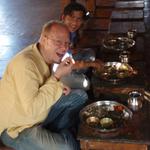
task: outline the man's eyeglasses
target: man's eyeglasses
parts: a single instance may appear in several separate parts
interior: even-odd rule
[[[46,38],[50,39],[56,46],[60,47],[63,46],[66,48],[68,48],[72,45],[71,44],[70,42],[66,42],[58,40],[48,37]]]

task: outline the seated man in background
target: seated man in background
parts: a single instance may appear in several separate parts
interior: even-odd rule
[[[82,74],[87,72],[87,68],[92,67],[96,69],[100,69],[103,65],[103,63],[99,60],[95,60],[95,52],[93,49],[89,48],[78,48],[76,47],[80,38],[80,31],[83,29],[81,29],[88,18],[88,14],[84,6],[76,2],[71,2],[65,7],[63,13],[61,17],[61,19],[67,26],[70,32],[70,36],[71,46],[67,53],[72,56],[75,61],[75,65],[74,63],[73,68],[74,71],[68,76],[63,77],[62,80],[63,82],[72,88],[82,88],[87,89],[87,87],[82,85],[83,81],[87,80],[87,78],[85,74]]]
[[[50,150],[79,150],[79,146],[72,135],[69,129],[73,127],[79,112],[85,103],[87,99],[87,94],[82,90],[77,90],[71,91],[71,89],[63,84],[59,79],[68,74],[72,71],[73,64],[71,58],[69,57],[61,61],[68,48],[70,42],[68,29],[64,23],[57,21],[51,21],[44,25],[40,38],[38,42],[27,47],[15,56],[10,62],[7,67],[2,79],[0,81],[0,119],[1,117],[0,126],[0,137],[4,144],[17,150]],[[51,68],[53,63],[58,63],[59,65],[54,74],[51,72]],[[53,130],[48,130],[42,126],[46,124],[50,124]],[[50,120],[46,119],[47,114]]]

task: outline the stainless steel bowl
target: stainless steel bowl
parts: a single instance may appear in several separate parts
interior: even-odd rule
[[[81,121],[83,124],[100,131],[101,132],[105,133],[117,131],[119,129],[124,126],[124,125],[128,120],[132,118],[132,113],[127,107],[122,104],[119,103],[115,101],[104,100],[106,101],[101,101],[95,102],[83,108],[80,112],[80,117]]]
[[[87,117],[86,122],[88,125],[93,126],[97,126],[99,123],[99,118],[95,116],[89,116],[91,117]]]
[[[105,117],[100,119],[100,124],[102,127],[107,129],[108,128],[112,128],[114,123],[113,119],[108,117]]]

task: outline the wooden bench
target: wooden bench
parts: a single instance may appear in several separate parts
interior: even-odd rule
[[[142,1],[117,1],[115,4],[115,8],[124,9],[128,8],[129,9],[143,9],[144,7],[144,2]]]
[[[138,145],[138,144],[121,143],[105,142],[94,140],[86,140],[82,139],[84,140],[80,140],[81,150],[147,150],[147,145],[141,144]]]
[[[111,19],[112,21],[125,20],[135,20],[133,21],[138,20],[143,20],[144,18],[144,14],[143,10],[114,10],[113,12],[112,10]]]

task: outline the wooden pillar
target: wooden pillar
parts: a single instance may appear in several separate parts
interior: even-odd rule
[[[64,7],[71,2],[77,1],[75,0],[61,0],[61,12],[63,12]]]
[[[61,13],[62,13],[64,8],[67,4],[71,2],[71,0],[61,0]]]
[[[61,12],[62,12],[65,6],[69,3],[73,1],[76,1],[82,4],[82,1],[83,1],[84,4],[85,2],[85,6],[87,10],[88,11],[93,14],[95,12],[96,4],[96,0],[65,0],[61,0]]]
[[[93,14],[94,14],[96,7],[96,0],[85,0],[86,2],[86,7],[87,11],[88,11]]]

